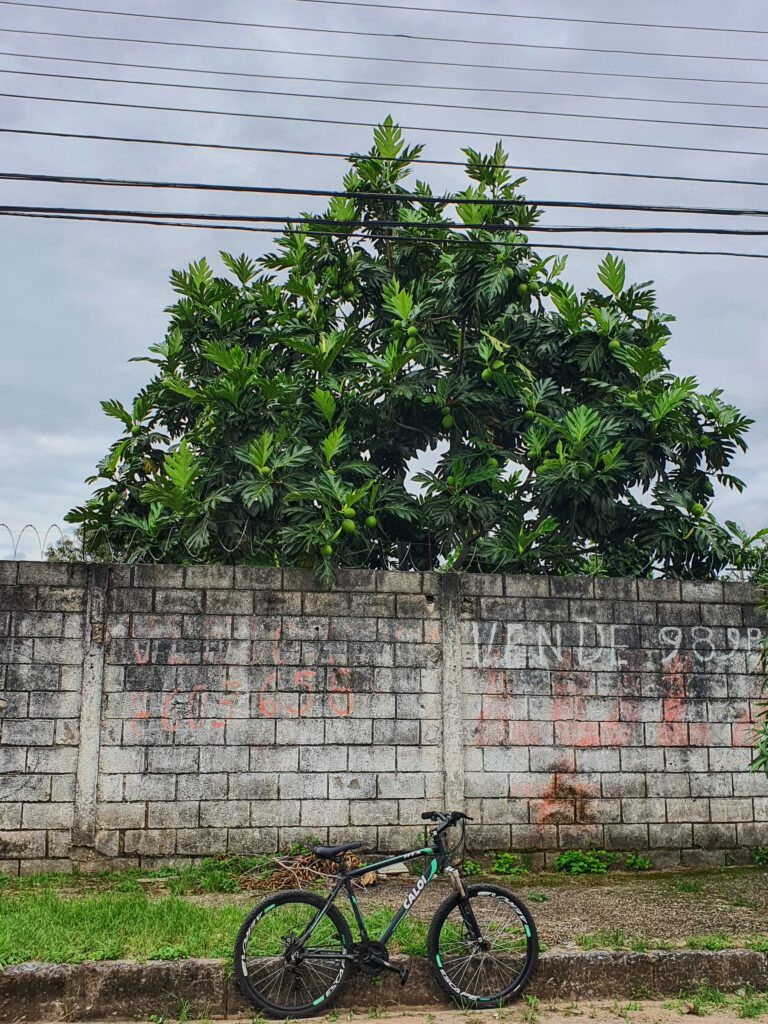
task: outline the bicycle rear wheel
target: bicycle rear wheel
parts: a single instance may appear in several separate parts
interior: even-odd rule
[[[466,886],[466,900],[454,894],[443,902],[432,920],[427,941],[428,957],[433,974],[439,986],[455,1000],[465,1006],[484,1008],[502,1006],[519,994],[534,972],[538,957],[538,939],[534,921],[526,906],[508,891],[493,885]]]
[[[284,892],[268,897],[247,916],[237,937],[234,950],[234,974],[239,989],[248,1002],[262,1013],[279,1019],[313,1016],[330,1006],[346,979],[350,966],[352,939],[348,925],[338,910],[331,905],[304,943],[300,938],[326,902],[315,894],[297,890]]]

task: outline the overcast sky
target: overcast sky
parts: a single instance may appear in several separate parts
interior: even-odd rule
[[[2,92],[274,114],[277,120],[104,108],[0,97],[0,127],[338,151],[367,148],[370,132],[361,127],[311,125],[281,119],[293,116],[372,122],[390,113],[404,125],[458,130],[453,134],[409,131],[409,140],[426,142],[429,158],[455,159],[464,144],[490,150],[493,141],[475,133],[496,132],[515,164],[768,180],[768,60],[765,45],[768,10],[750,0],[623,3],[608,0],[462,3],[431,0],[433,5],[526,13],[748,28],[747,35],[512,20],[345,7],[280,0],[225,0],[214,5],[198,0],[87,0],[92,7],[302,26],[540,44],[760,58],[748,61],[619,55],[319,34],[0,7],[0,28],[281,49],[289,54],[242,53],[130,42],[89,41],[0,31]],[[168,272],[204,255],[216,263],[218,249],[257,254],[269,248],[269,236],[227,232],[5,218],[1,220],[0,329],[0,519],[16,536],[28,522],[43,532],[89,494],[83,481],[116,435],[116,423],[103,416],[98,401],[111,396],[128,402],[147,378],[149,366],[127,362],[161,339],[172,294]],[[754,420],[749,451],[733,468],[749,485],[744,495],[725,493],[715,502],[718,513],[755,530],[768,523],[768,349],[765,344],[768,262],[736,258],[639,254],[627,256],[630,280],[655,280],[661,308],[678,316],[669,350],[675,372],[696,375],[704,389],[719,387]],[[323,188],[338,187],[344,166],[337,160],[0,135],[0,171]],[[1,182],[2,203],[293,215],[311,206],[309,200]],[[768,208],[766,188],[530,173],[527,193],[532,198]],[[614,236],[616,245],[768,252],[768,239]],[[691,217],[550,211],[547,223],[689,224]],[[328,94],[319,100],[202,91],[120,83],[134,79]],[[576,119],[569,112],[740,124],[746,129]],[[37,60],[23,54],[176,66],[190,71],[170,72]],[[199,69],[342,79],[342,85],[199,75]],[[552,73],[563,70],[732,79],[748,84],[703,83]],[[581,289],[593,280],[600,253],[572,253],[566,275]],[[687,145],[715,149],[765,151],[764,157],[615,146],[611,142]],[[339,54],[477,63],[478,68],[426,66],[344,59]],[[606,99],[484,93],[481,87],[602,94]],[[513,132],[604,140],[595,146],[504,138]],[[436,190],[462,184],[457,168],[422,168]],[[113,80],[101,83],[10,74],[15,70],[103,76]],[[482,106],[480,112],[403,105],[405,100]],[[765,105],[765,109],[660,103],[662,99]],[[18,555],[38,558],[38,543],[27,533]],[[494,107],[556,112],[557,116],[492,111]],[[10,555],[8,535],[0,526],[0,557]],[[424,90],[426,84],[450,85],[456,92]],[[728,219],[704,218],[706,225],[729,227]],[[546,71],[490,70],[488,64]],[[367,87],[352,83],[362,80],[399,84]],[[297,51],[337,54],[335,58],[311,57]],[[370,103],[351,102],[343,97],[370,97]]]

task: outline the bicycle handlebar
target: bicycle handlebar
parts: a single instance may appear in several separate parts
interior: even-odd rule
[[[421,816],[422,819],[440,823],[439,828],[435,830],[433,834],[437,835],[461,821],[465,820],[469,821],[474,820],[463,812],[455,811],[447,813],[437,811],[423,812]]]

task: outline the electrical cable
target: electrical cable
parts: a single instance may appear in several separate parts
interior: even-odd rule
[[[495,87],[434,84],[414,82],[394,82],[331,78],[297,75],[283,75],[249,72],[241,72],[115,61],[21,53],[12,51],[0,51],[0,56],[38,60],[149,70],[154,70],[229,77],[322,83],[371,87],[411,88],[421,90],[460,92],[476,92],[506,94],[546,96],[679,105],[768,110],[768,104],[731,103],[719,101],[676,99],[662,97],[591,94],[568,91],[559,91]],[[165,84],[182,88],[199,88],[203,87],[172,83]],[[249,90],[226,89],[220,88],[215,91],[243,92]],[[21,73],[14,69],[5,69],[7,73]]]
[[[137,137],[0,127],[0,134],[27,135],[37,137],[125,143],[255,153],[280,156],[284,155],[339,159],[347,161],[365,155],[345,152],[252,146],[244,145]],[[715,178],[680,175],[669,175],[644,172],[635,172],[524,165],[504,165],[488,164],[489,170],[504,167],[514,172],[518,171],[611,177],[725,185],[754,186],[763,187],[768,186],[768,180]],[[417,157],[408,163],[462,168],[466,168],[466,161]],[[616,145],[636,145],[643,148],[681,149],[696,152],[709,152],[713,150],[694,147],[657,146],[646,144],[612,143]],[[548,137],[532,136],[547,141],[576,141],[589,142],[594,140],[561,140]],[[381,161],[404,162],[397,158],[377,157]],[[768,156],[768,152],[751,152],[747,155],[763,155]],[[729,150],[714,150],[729,154],[736,152]]]
[[[469,224],[453,221],[406,222],[380,219],[370,220],[339,219],[301,216],[204,213],[197,212],[125,210],[111,208],[45,207],[4,204],[0,208],[7,212],[41,211],[56,214],[139,217],[162,221],[167,220],[237,223],[251,223],[296,226],[314,231],[323,230],[332,234],[346,235],[349,229],[399,229],[405,231],[425,230],[496,232],[516,234],[541,233],[621,233],[698,234],[716,236],[768,236],[768,229],[718,228],[590,225],[583,226],[533,225],[522,227],[508,223],[489,223]]]
[[[234,117],[272,121],[335,125],[354,127],[377,128],[380,123],[279,114],[266,114],[250,112],[217,110],[86,99],[0,92],[0,97],[35,101],[156,111],[178,113],[189,113],[223,117]],[[690,151],[734,155],[768,155],[765,151],[726,149],[709,146],[705,147],[671,146],[666,144],[626,142],[610,140],[578,139],[567,137],[542,136],[504,131],[487,131],[476,129],[399,125],[403,130],[441,134],[454,134],[499,138],[533,139],[583,144]],[[582,117],[661,124],[698,125],[698,122],[661,121],[653,119],[608,117],[604,115],[558,114],[559,117]],[[743,126],[731,125],[713,125],[702,123],[703,127],[721,127],[738,129]],[[768,131],[768,126],[745,126],[763,130]],[[328,100],[327,95],[315,98]],[[534,112],[519,111],[517,113],[538,113]],[[298,97],[302,94],[290,94]]]
[[[692,76],[655,75],[639,73],[575,70],[551,68],[528,68],[506,65],[401,57],[392,57],[343,53],[328,53],[290,49],[285,49],[192,42],[177,40],[164,40],[106,35],[91,35],[36,29],[24,29],[0,27],[0,32],[8,34],[42,36],[89,41],[102,41],[234,52],[259,53],[297,57],[311,57],[431,66],[447,67],[452,69],[461,68],[487,71],[491,70],[533,72],[551,74],[584,75],[601,77],[693,82],[697,83],[760,86],[768,86],[768,82],[763,82],[739,79],[705,78]]]
[[[350,102],[370,104],[384,104],[388,106],[406,106],[491,113],[519,114],[626,122],[714,128],[731,128],[741,130],[768,130],[768,125],[719,123],[638,117],[619,115],[490,107],[486,105],[457,104],[412,100],[395,97],[380,98],[376,97],[344,96],[228,86],[211,86],[192,83],[176,82],[172,83],[154,80],[120,79],[98,76],[81,75],[8,68],[0,68],[0,73],[38,78],[43,77],[63,80],[107,83],[111,85],[136,85],[170,89],[185,89],[199,91],[321,100],[335,102]],[[623,97],[604,97],[598,96],[593,98],[617,101]],[[577,96],[582,94],[549,93],[546,95]],[[523,91],[527,94],[540,95],[536,91]],[[642,102],[654,102],[649,98],[640,98]],[[676,103],[673,99],[661,102]],[[768,109],[767,105],[756,109]],[[728,104],[715,104],[719,106],[728,106]]]
[[[261,227],[249,225],[206,224],[189,222],[158,221],[123,218],[98,217],[64,214],[52,214],[40,212],[19,212],[6,210],[0,207],[0,216],[37,219],[92,222],[96,223],[143,224],[158,227],[179,227],[209,230],[227,230],[274,234],[274,228]],[[682,255],[732,257],[750,259],[768,259],[768,254],[729,251],[676,249],[657,249],[637,247],[609,247],[589,245],[544,243],[539,248],[557,250],[666,255]],[[345,238],[359,238],[366,241],[382,241],[413,244],[423,242],[433,242],[440,245],[451,244],[455,247],[500,247],[531,248],[528,244],[519,244],[490,240],[483,242],[472,240],[456,241],[449,239],[419,238],[385,235],[364,235],[350,234]]]
[[[29,2],[17,0],[0,0],[0,5],[27,8],[92,14],[106,16],[232,27],[329,35],[342,35],[369,38],[381,38],[425,42],[502,47],[625,55],[654,56],[667,58],[730,61],[754,63],[768,63],[768,57],[732,56],[713,54],[672,53],[653,51],[511,42],[502,40],[483,40],[392,32],[311,26],[301,26],[159,14]]]
[[[412,6],[401,4],[380,4],[358,0],[291,0],[298,3],[367,8],[378,11],[399,10],[430,15],[434,14],[465,15],[473,17],[481,17],[576,24],[663,29],[756,35],[768,35],[768,30],[674,24],[618,21],[604,19],[563,17],[474,10]]]
[[[330,198],[343,198],[377,200],[389,203],[410,202],[455,206],[467,205],[496,206],[511,206],[518,205],[568,209],[696,215],[712,215],[722,217],[768,217],[768,209],[701,207],[660,204],[609,203],[598,201],[543,199],[484,199],[460,197],[433,196],[410,192],[396,193],[334,190],[280,186],[267,186],[113,178],[72,175],[55,175],[0,171],[0,180],[43,183],[151,189],[171,189]]]

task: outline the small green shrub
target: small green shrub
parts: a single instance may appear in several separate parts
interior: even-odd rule
[[[646,871],[651,869],[652,865],[651,859],[643,855],[632,853],[626,855],[625,865],[628,870],[639,871]]]
[[[681,998],[686,1000],[686,1011],[693,1015],[700,1016],[707,1015],[717,1009],[721,1009],[727,1006],[729,1000],[718,988],[702,984],[695,992],[687,996],[681,993]]]
[[[477,862],[467,857],[463,862],[462,868],[465,876],[474,876],[482,874],[482,866]]]
[[[753,864],[757,866],[768,866],[768,847],[759,847],[751,851],[751,859]]]
[[[505,851],[500,851],[495,854],[491,865],[491,869],[494,874],[510,877],[515,877],[529,873],[528,870],[518,854]]]
[[[697,894],[703,892],[703,887],[701,883],[692,879],[676,879],[674,884],[677,891],[681,893],[692,894]]]
[[[710,934],[688,937],[685,942],[686,947],[690,949],[714,951],[718,951],[729,948],[733,945],[733,940],[723,933],[719,932]]]
[[[288,854],[291,856],[302,856],[311,853],[314,847],[322,845],[322,841],[318,838],[314,836],[309,836],[291,843],[288,848]]]
[[[734,1000],[734,1004],[738,1017],[747,1019],[751,1019],[763,1016],[768,1014],[768,994],[756,992],[748,987],[737,992]]]
[[[610,853],[604,850],[589,849],[587,850],[570,850],[562,852],[554,861],[554,871],[573,875],[594,874],[604,874],[618,858],[616,854]]]

